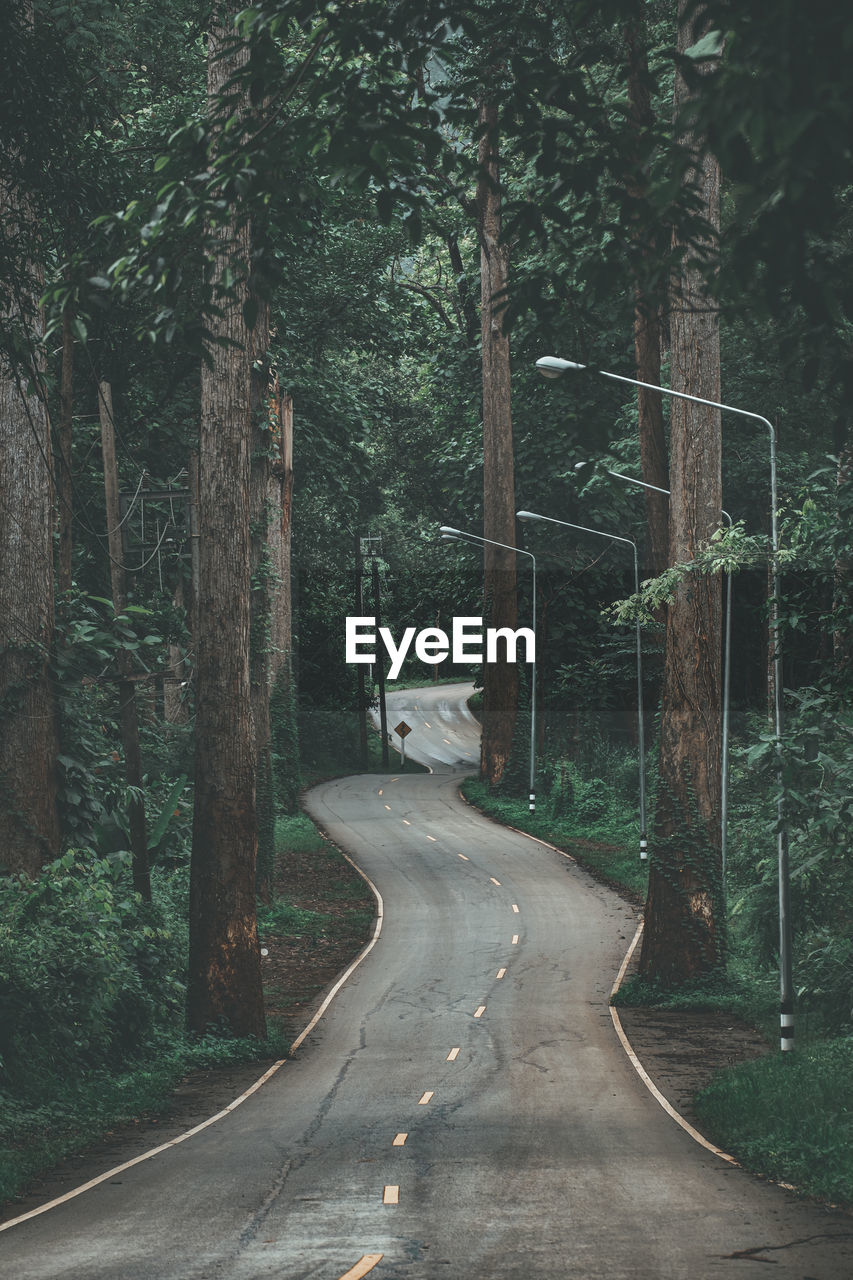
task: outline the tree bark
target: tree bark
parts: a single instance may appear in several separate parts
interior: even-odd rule
[[[721,592],[719,575],[689,574],[667,611],[666,644],[661,722],[660,777],[641,962],[644,977],[675,985],[711,970],[721,959],[717,901],[720,881]],[[721,503],[721,431],[719,411],[674,398],[671,417],[670,504],[670,563],[690,561],[719,526]],[[671,330],[672,388],[713,401],[721,400],[718,312],[695,262],[684,251],[673,286]],[[701,196],[706,219],[713,230],[719,229],[720,173],[715,158],[706,154],[687,178]],[[678,48],[681,52],[701,37],[702,16],[686,21],[689,0],[679,0]],[[689,96],[682,77],[676,76],[675,109],[677,121]],[[703,246],[709,261],[716,250],[715,240]],[[697,139],[685,138],[687,145],[696,145]]]
[[[38,261],[37,215],[27,194],[0,182],[0,212],[9,242],[22,247],[9,302],[0,318],[4,332],[17,338],[17,350],[28,352],[24,360],[0,348],[0,872],[36,877],[43,865],[57,855],[59,842],[56,765],[58,734],[56,707],[50,680],[49,664],[54,635],[54,576],[50,426],[42,378],[40,294],[44,279]]]
[[[255,803],[255,757],[251,709],[249,654],[251,561],[250,550],[250,502],[251,440],[249,335],[243,311],[250,250],[250,229],[234,215],[216,230],[212,266],[213,286],[220,284],[227,267],[244,270],[244,282],[219,299],[220,313],[208,317],[213,340],[202,365],[199,506],[199,593],[198,606],[195,800],[190,887],[190,945],[187,1002],[188,1027],[200,1033],[213,1025],[235,1035],[266,1035],[255,898],[257,835]],[[208,94],[212,109],[243,51],[228,57],[217,57],[229,32],[217,25],[208,41]]]
[[[646,182],[644,174],[645,164],[642,141],[655,122],[648,89],[648,64],[641,18],[626,28],[628,67],[627,85],[630,108],[630,126],[632,138],[626,186],[629,196],[639,204],[645,198]],[[642,278],[644,272],[638,271],[635,283],[633,325],[636,375],[638,380],[657,385],[661,376],[661,332],[659,300],[649,296]],[[648,484],[664,489],[668,488],[667,448],[661,394],[638,387],[638,425],[642,478]],[[645,490],[647,525],[646,564],[650,576],[659,576],[668,565],[669,542],[668,525],[668,500],[665,495]],[[641,226],[635,235],[636,247],[643,264],[660,257],[660,246],[656,234]]]
[[[484,481],[484,537],[511,546],[515,546],[515,502],[510,386],[510,342],[503,330],[501,312],[508,276],[508,253],[501,241],[501,208],[497,106],[484,102],[479,107],[480,140],[477,197],[478,228],[481,252],[481,315]],[[484,664],[483,728],[481,752],[481,774],[492,786],[499,782],[510,755],[517,712],[518,680],[516,665],[503,661]],[[517,628],[516,570],[514,553],[487,544],[484,548],[484,618],[487,626]]]
[[[270,329],[268,304],[259,301],[257,320],[251,334],[251,409],[253,438],[250,490],[251,563],[252,575],[250,648],[251,698],[256,770],[256,799],[258,834],[257,879],[259,889],[266,894],[272,882],[275,854],[275,801],[272,756],[272,731],[271,716],[273,619],[278,588],[277,571],[272,544],[281,521],[281,483],[274,466],[278,451],[278,406],[272,403],[273,378],[268,355]]]
[[[276,377],[272,394],[280,427],[279,456],[274,466],[272,478],[281,518],[271,529],[271,553],[278,580],[272,615],[271,638],[272,722],[272,742],[277,806],[289,813],[297,812],[300,786],[298,725],[293,668],[292,612],[293,604],[291,561],[293,487],[293,398],[282,392]]]

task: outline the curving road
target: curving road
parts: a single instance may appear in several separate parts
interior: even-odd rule
[[[616,1039],[608,1012],[608,993],[635,926],[629,907],[553,850],[482,819],[457,796],[458,779],[478,754],[478,729],[463,703],[470,687],[442,686],[392,696],[392,714],[412,724],[409,752],[433,766],[433,775],[365,776],[329,782],[309,793],[307,809],[373,879],[383,898],[384,919],[378,941],[292,1059],[242,1106],[198,1135],[71,1201],[0,1234],[0,1274],[16,1279],[145,1280],[354,1280],[366,1274],[391,1280],[530,1280],[697,1280],[770,1274],[778,1280],[848,1280],[853,1273],[853,1220],[801,1204],[785,1190],[758,1182],[700,1147],[667,1117],[641,1083]]]

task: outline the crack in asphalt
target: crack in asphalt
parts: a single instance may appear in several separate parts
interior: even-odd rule
[[[778,1260],[774,1258],[763,1258],[756,1255],[763,1253],[769,1253],[785,1251],[804,1245],[808,1245],[821,1241],[837,1242],[853,1239],[853,1231],[849,1232],[826,1232],[795,1239],[778,1245],[755,1246],[716,1256],[725,1260],[747,1260],[776,1265]],[[817,1280],[817,1278],[804,1275],[802,1280]]]

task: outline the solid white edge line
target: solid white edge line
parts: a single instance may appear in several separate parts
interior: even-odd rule
[[[384,904],[381,894],[371,879],[339,846],[334,845],[345,859],[365,881],[376,898],[377,910],[373,934],[370,940],[333,986],[309,1023],[291,1045],[290,1050],[291,1055],[298,1049],[320,1020],[338,992],[354,971],[374,948],[381,932],[384,916]],[[318,828],[325,839],[329,839],[325,832]]]
[[[623,981],[629,964],[643,932],[643,923],[641,920],[638,925],[633,938],[625,955],[610,993],[611,999],[615,996],[620,988]]]
[[[616,1009],[609,1005],[612,1023],[622,1046],[637,1074],[666,1113],[692,1138],[703,1147],[735,1167],[741,1167],[736,1158],[707,1140],[670,1104],[648,1075],[634,1051],[627,1037]],[[468,807],[481,814],[486,820],[505,827],[555,852],[577,865],[577,861],[572,855],[548,842],[507,824],[503,824],[483,813],[464,796],[461,789],[457,789],[458,796]],[[643,923],[641,920],[623,961],[611,992],[611,999],[618,992],[643,930]]]
[[[624,1050],[636,1072],[651,1094],[667,1114],[695,1141],[704,1148],[732,1165],[740,1168],[739,1162],[731,1155],[709,1141],[697,1130],[674,1108],[660,1091],[645,1070],[633,1049],[624,1030],[617,1009],[611,1004],[609,1010],[615,1031]],[[611,999],[616,995],[622,983],[629,964],[643,931],[643,923],[641,920],[622,963],[611,991]]]
[[[52,1200],[19,1216],[0,1224],[0,1233],[61,1205],[147,1160],[180,1144],[228,1115],[265,1084],[289,1059],[284,1058],[277,1061],[255,1082],[237,1098],[216,1114],[174,1138],[117,1166]],[[290,1056],[298,1049],[317,1024],[343,985],[375,946],[380,934],[384,917],[384,903],[381,895],[372,881],[342,849],[340,853],[366,882],[376,898],[377,914],[371,939],[332,987],[308,1024],[289,1048]],[[335,843],[318,827],[324,838]]]

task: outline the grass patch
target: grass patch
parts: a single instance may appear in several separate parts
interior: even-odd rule
[[[276,819],[275,832],[275,844],[277,856],[282,865],[286,865],[288,853],[298,854],[315,852],[320,853],[328,853],[329,846],[319,833],[311,818],[302,812],[291,815],[280,816]]]
[[[665,987],[636,975],[625,980],[611,1002],[616,1007],[639,1007],[706,1012],[726,1012],[755,1027],[770,1041],[778,1027],[778,977],[771,973],[744,972],[736,961],[732,961],[727,968],[702,979],[676,987]]]
[[[647,884],[647,869],[639,860],[639,829],[637,824],[625,820],[621,813],[606,812],[597,818],[586,818],[574,813],[555,815],[548,797],[538,798],[536,813],[530,816],[526,800],[494,794],[486,783],[470,778],[464,781],[461,789],[466,798],[489,817],[547,841],[568,852],[580,863],[606,882],[638,898],[645,895]]]
[[[268,904],[261,904],[258,908],[258,923],[259,935],[263,941],[270,936],[298,938],[314,942],[325,935],[328,925],[332,918],[330,914],[295,906],[283,898],[278,898]]]
[[[41,1080],[38,1100],[0,1094],[0,1203],[15,1198],[35,1176],[81,1148],[103,1137],[114,1127],[165,1107],[180,1080],[192,1070],[232,1065],[287,1055],[289,1041],[272,1030],[267,1040],[172,1037],[151,1045],[147,1054],[119,1073],[100,1069],[80,1078]]]
[[[695,1109],[707,1133],[725,1149],[737,1156],[747,1167],[766,1176],[791,1183],[808,1193],[848,1205],[853,1204],[853,1036],[815,1043],[791,1053],[778,1053],[723,1072],[695,1099]]]

